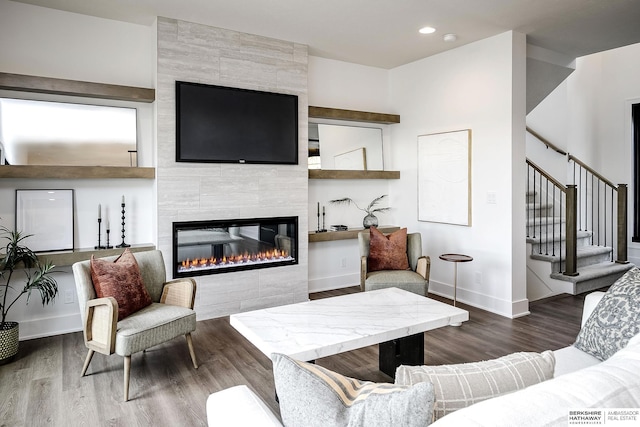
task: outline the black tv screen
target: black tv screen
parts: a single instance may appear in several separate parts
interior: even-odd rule
[[[176,161],[181,162],[250,163],[275,164],[298,164],[298,96],[292,95],[176,81]]]

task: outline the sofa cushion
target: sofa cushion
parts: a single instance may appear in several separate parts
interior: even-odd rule
[[[133,313],[151,304],[151,298],[144,285],[138,264],[132,252],[127,248],[121,255],[112,261],[96,258],[92,255],[90,263],[90,267],[92,280],[97,297],[101,298],[106,297],[111,297],[115,298],[118,304],[118,320],[121,320]]]
[[[605,361],[593,366],[558,377],[510,394],[487,400],[452,413],[434,423],[436,427],[481,426],[493,427],[512,426],[526,427],[547,426],[570,426],[569,419],[570,410],[578,410],[592,408],[640,408],[640,335],[629,341],[629,345]],[[598,425],[605,424],[603,419]],[[583,422],[575,425],[587,425]]]
[[[294,360],[282,354],[274,353],[272,357],[276,392],[279,399],[281,416],[285,426],[303,426],[307,427],[320,426],[426,426],[431,422],[433,405],[433,386],[429,383],[423,383],[412,386],[403,386],[391,384],[368,382],[346,377],[314,364]]]
[[[601,361],[593,356],[578,349],[572,345],[553,351],[555,359],[554,377],[562,375],[600,363]]]
[[[153,303],[118,322],[117,329],[117,336],[115,349],[116,355],[127,356],[170,340],[174,338],[191,332],[196,329],[196,315],[194,310],[183,307],[158,303]]]
[[[434,419],[439,419],[450,413],[478,402],[518,390],[526,387],[553,378],[555,360],[552,351],[547,351],[541,354],[530,352],[515,353],[492,360],[472,363],[432,366],[409,366],[401,365],[396,372],[396,384],[409,385],[416,384],[420,382],[431,382],[434,387],[435,398],[434,411]]]
[[[426,296],[428,287],[427,281],[419,274],[410,270],[387,270],[383,271],[370,272],[365,280],[365,290],[369,291],[387,288],[391,286],[421,295]]]
[[[379,284],[387,284],[399,285],[405,283],[412,283],[418,285],[423,285],[427,281],[419,274],[410,270],[385,270],[383,271],[377,271],[369,273],[367,276],[366,282],[372,285]]]
[[[369,253],[367,261],[367,271],[394,270],[409,270],[409,264],[407,254],[407,229],[403,228],[385,236],[385,235],[374,227],[370,227],[370,240]]]
[[[634,267],[626,273],[612,285],[599,302],[593,312],[580,331],[575,342],[575,347],[601,360],[605,360],[622,348],[626,346],[630,338],[640,333],[640,269]]]

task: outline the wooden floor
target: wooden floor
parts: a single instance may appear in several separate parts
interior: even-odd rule
[[[239,384],[248,384],[277,414],[271,362],[231,327],[226,317],[198,322],[193,339],[200,367],[196,371],[191,364],[185,339],[179,339],[132,356],[130,402],[122,402],[123,362],[121,357],[96,354],[85,377],[79,377],[86,351],[81,332],[20,342],[19,359],[0,368],[0,426],[180,426],[201,426],[207,423],[205,405],[208,394]],[[459,304],[470,312],[470,320],[459,327],[447,327],[425,333],[426,364],[458,363],[485,360],[518,351],[540,351],[559,348],[572,344],[579,329],[584,296],[563,296],[531,304],[531,315],[512,320],[485,311]],[[318,364],[346,375],[366,380],[389,383],[391,379],[377,369],[378,350],[376,345],[318,360]],[[312,299],[357,292],[359,288],[348,288],[343,290],[312,294]]]

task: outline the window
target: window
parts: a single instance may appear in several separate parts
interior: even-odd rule
[[[632,242],[640,242],[640,104],[632,104],[632,128],[633,150],[633,187],[632,192],[634,200],[633,221],[633,231]]]

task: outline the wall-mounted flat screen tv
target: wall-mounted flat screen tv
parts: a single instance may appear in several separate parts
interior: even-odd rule
[[[177,81],[176,86],[176,162],[248,163],[263,164],[298,164],[298,97],[293,95]]]

